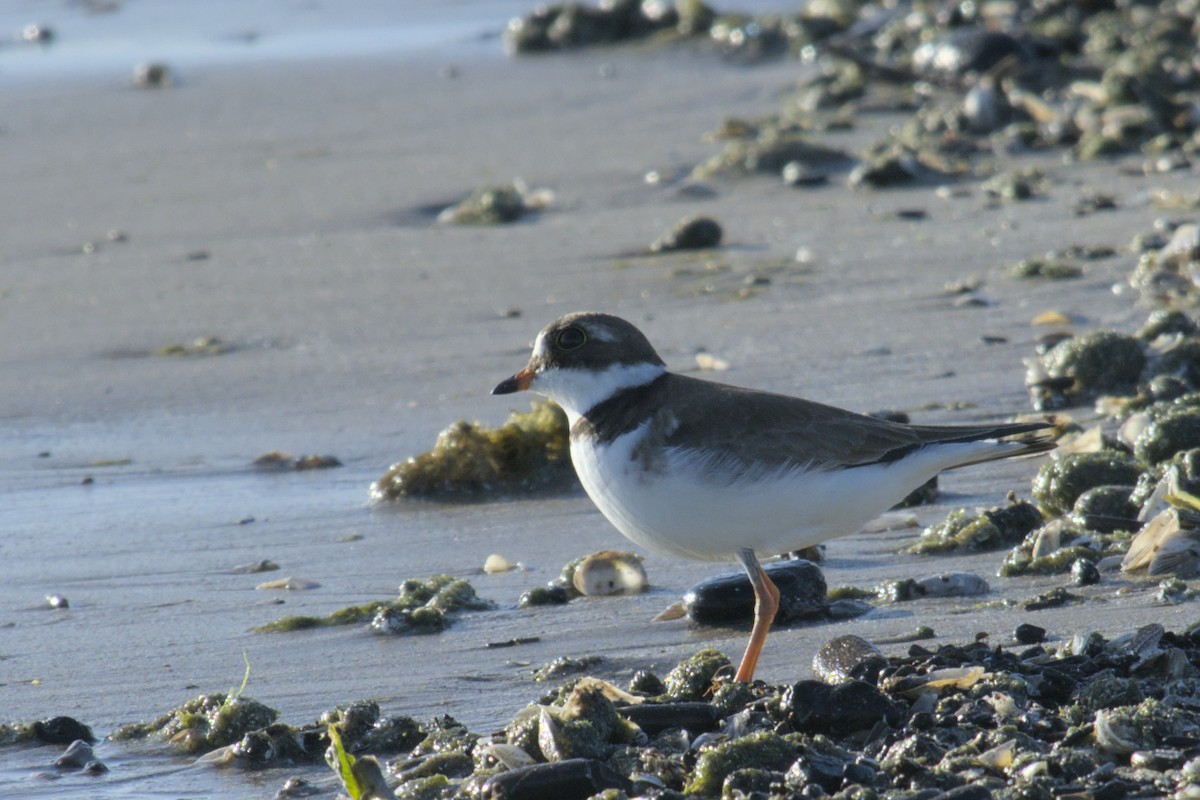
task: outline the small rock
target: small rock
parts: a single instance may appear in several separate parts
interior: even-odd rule
[[[877,661],[886,663],[880,650],[872,644],[859,636],[851,635],[844,635],[832,639],[819,648],[813,659],[813,671],[823,681],[829,684],[837,684],[849,680],[857,667],[868,661]]]
[[[47,744],[70,744],[77,740],[81,740],[86,743],[93,743],[97,741],[90,727],[70,717],[64,716],[59,716],[42,721],[36,721],[33,725],[33,732],[36,739]]]
[[[1038,626],[1027,623],[1023,623],[1018,625],[1014,632],[1014,637],[1016,641],[1022,644],[1036,644],[1045,641],[1046,630]]]
[[[75,740],[68,746],[66,750],[55,762],[55,766],[61,769],[82,769],[87,763],[94,760],[94,752],[92,746],[84,740]]]
[[[727,625],[732,623],[747,622],[753,619],[755,599],[749,579],[742,571],[709,578],[693,586],[683,598],[690,619],[700,625]],[[767,564],[763,568],[781,592],[780,605],[775,620],[776,624],[802,619],[808,619],[822,615],[827,607],[825,580],[819,568],[807,561],[791,560]]]
[[[715,248],[720,245],[723,233],[721,226],[713,219],[701,216],[685,217],[670,230],[650,245],[649,252],[657,253],[681,250],[689,250]]]
[[[489,778],[480,786],[480,798],[500,800],[504,798],[577,798],[581,800],[608,789],[615,789],[623,792],[632,790],[628,780],[605,763],[593,759],[573,758],[545,764],[536,764],[499,773]]]

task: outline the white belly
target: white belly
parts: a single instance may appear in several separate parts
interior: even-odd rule
[[[602,513],[630,540],[648,549],[702,560],[730,560],[740,548],[751,548],[759,555],[771,555],[811,546],[831,538],[852,534],[942,469],[960,460],[963,452],[980,445],[947,445],[888,464],[824,471],[792,469],[741,475],[706,472],[688,452],[670,449],[648,469],[634,454],[640,430],[620,437],[607,446],[594,446],[590,441],[572,442],[571,455],[582,485]]]

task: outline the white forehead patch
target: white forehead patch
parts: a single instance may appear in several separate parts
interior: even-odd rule
[[[590,336],[595,339],[608,342],[614,342],[618,340],[619,335],[613,331],[610,327],[601,323],[593,323],[588,330]]]

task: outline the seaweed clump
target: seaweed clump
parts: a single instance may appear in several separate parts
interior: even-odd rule
[[[560,491],[576,485],[577,480],[569,458],[569,432],[564,412],[555,403],[534,401],[530,412],[513,412],[502,426],[495,428],[460,420],[441,432],[432,450],[393,465],[370,488],[371,499],[377,501],[411,498],[426,498],[447,501],[477,500],[492,494]]]
[[[207,754],[203,761],[255,769],[284,764],[316,764],[331,744],[331,737],[339,735],[346,751],[357,753],[393,753],[408,752],[425,739],[436,725],[422,726],[408,716],[383,716],[378,705],[372,701],[360,701],[325,712],[319,719],[307,725],[295,726],[277,722],[277,711],[242,695],[216,693],[196,697],[149,723],[132,723],[117,729],[110,737],[114,740],[135,740],[157,735],[182,752],[190,755]]]
[[[1138,480],[1141,470],[1137,461],[1124,453],[1114,450],[1103,450],[1095,452],[1070,453],[1042,465],[1033,481],[1032,492],[1040,508],[1049,515],[1061,515],[1071,511],[1079,497],[1088,490],[1098,486],[1135,484]]]
[[[185,754],[199,754],[239,742],[247,733],[270,726],[278,716],[278,711],[248,697],[217,692],[212,694],[197,696],[150,723],[136,723],[124,726],[111,736],[116,740],[141,738],[158,733]]]
[[[409,579],[400,584],[398,597],[393,600],[379,601],[345,607],[325,616],[293,615],[256,627],[254,632],[285,632],[323,627],[364,623],[371,623],[372,629],[379,633],[402,634],[436,633],[448,627],[451,614],[460,611],[488,610],[494,607],[494,603],[478,597],[469,581],[447,575],[438,575],[425,580]]]
[[[921,554],[956,552],[974,552],[1002,548],[1020,542],[1030,531],[1042,524],[1043,517],[1036,507],[1026,501],[1020,500],[1010,495],[1008,506],[975,513],[965,509],[959,509],[951,512],[944,521],[925,529],[917,543],[907,548],[906,552]]]

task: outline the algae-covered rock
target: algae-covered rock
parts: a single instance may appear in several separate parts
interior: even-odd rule
[[[926,528],[917,543],[907,548],[906,552],[922,554],[953,552],[971,552],[996,549],[1009,546],[1021,541],[1028,533],[1042,523],[1043,519],[1037,508],[1031,504],[1013,497],[1007,506],[977,513],[964,509],[953,510],[943,522]]]
[[[719,176],[739,176],[759,173],[779,176],[789,163],[796,162],[810,166],[840,167],[850,163],[850,158],[846,153],[828,146],[815,143],[800,132],[781,129],[777,127],[766,127],[753,138],[735,139],[727,142],[722,152],[700,164],[693,170],[693,177],[703,179]]]
[[[540,492],[564,490],[577,484],[569,455],[569,434],[565,415],[558,406],[547,401],[535,401],[529,412],[514,412],[502,427],[493,428],[460,420],[441,432],[432,450],[394,465],[370,487],[371,498],[376,501],[421,497],[447,501],[479,499],[491,494]]]
[[[648,248],[650,253],[659,253],[683,250],[707,249],[718,247],[722,241],[723,232],[719,222],[709,217],[696,215],[686,217],[682,219],[652,243]]]
[[[1098,331],[1062,341],[1049,350],[1042,358],[1042,364],[1047,375],[1053,378],[1070,378],[1074,384],[1072,394],[1088,396],[1104,393],[1115,394],[1132,391],[1147,361],[1142,342],[1135,337],[1111,331]]]
[[[1145,463],[1154,464],[1171,459],[1178,453],[1200,446],[1200,408],[1185,406],[1152,419],[1148,426],[1140,433],[1135,442],[1134,449],[1135,455]]]
[[[248,733],[268,726],[278,717],[278,711],[250,698],[242,696],[229,697],[222,692],[196,697],[150,723],[125,725],[113,734],[113,739],[131,739],[142,738],[156,733],[160,734],[181,751],[188,754],[200,754],[237,742]]]
[[[1043,464],[1033,481],[1033,496],[1042,510],[1049,515],[1062,515],[1071,510],[1079,496],[1090,488],[1106,485],[1131,485],[1137,482],[1141,470],[1138,462],[1133,458],[1116,450],[1103,450],[1096,452],[1067,454]]]
[[[494,225],[515,222],[527,213],[547,207],[552,198],[552,193],[547,190],[530,190],[521,180],[507,184],[485,187],[476,190],[460,202],[444,209],[437,217],[439,223],[461,225]]]
[[[779,771],[786,771],[798,754],[796,746],[774,732],[761,731],[734,740],[702,748],[688,783],[683,791],[687,794],[714,795],[719,793],[727,776],[736,771],[754,768]]]
[[[1157,309],[1148,316],[1147,320],[1137,332],[1137,337],[1149,343],[1163,334],[1179,334],[1185,336],[1193,336],[1200,332],[1200,327],[1192,317],[1179,309]]]
[[[26,723],[0,723],[0,746],[5,746],[29,742],[38,742],[48,744],[69,744],[77,740],[90,744],[97,741],[92,729],[87,725],[71,717],[65,716],[58,716]]]
[[[663,680],[666,687],[666,693],[670,698],[678,700],[701,700],[710,691],[715,677],[718,672],[731,666],[731,661],[722,653],[710,647],[698,652],[672,669]]]
[[[1073,505],[1070,519],[1086,529],[1105,531],[1135,529],[1138,525],[1137,519],[1138,508],[1131,500],[1134,485],[1104,485],[1091,488],[1081,494]]]
[[[286,632],[322,627],[366,623],[371,623],[373,629],[380,633],[406,634],[413,633],[435,633],[447,627],[451,621],[447,615],[462,611],[476,611],[494,608],[494,603],[478,597],[472,585],[467,580],[447,575],[437,575],[426,580],[408,579],[401,583],[398,597],[393,600],[377,601],[343,608],[322,617],[303,615],[285,616],[275,621],[253,628],[254,632]]]

